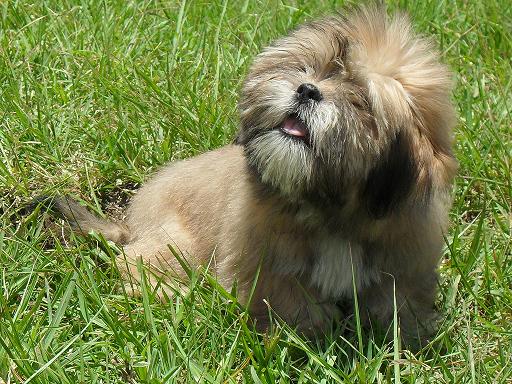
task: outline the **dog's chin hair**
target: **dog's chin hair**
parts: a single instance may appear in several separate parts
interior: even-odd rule
[[[316,156],[322,158],[322,160],[328,163],[331,159],[331,155],[330,151],[326,152],[321,150],[324,146],[329,144],[324,142],[327,132],[340,129],[339,120],[339,111],[332,102],[326,102],[319,104],[313,104],[297,109],[297,115],[306,123],[309,128],[311,137],[314,144],[314,151]],[[337,134],[343,135],[342,131]]]
[[[357,123],[356,119],[346,118],[350,111],[344,111],[331,103],[312,104],[305,106],[299,106],[289,98],[285,100],[276,97],[267,109],[267,120],[273,122],[265,125],[266,131],[250,141],[247,146],[246,153],[250,164],[257,169],[263,183],[269,185],[289,197],[298,197],[310,187],[315,170],[315,162],[332,169],[335,174],[343,174],[345,178],[361,177],[361,171],[365,176],[372,154],[377,157],[378,151],[371,147],[372,139],[361,140],[361,135],[369,135],[363,127],[355,130],[353,125]],[[279,126],[290,114],[290,110],[307,124],[311,140],[309,147],[301,142],[288,137],[279,130]],[[363,143],[367,143],[367,147],[362,147]]]
[[[247,145],[246,152],[248,155],[249,162],[258,172],[263,183],[271,186],[287,197],[295,197],[299,195],[307,189],[310,182],[313,170],[314,160],[312,151],[303,143],[286,136],[279,130],[272,130],[266,132],[253,140]]]

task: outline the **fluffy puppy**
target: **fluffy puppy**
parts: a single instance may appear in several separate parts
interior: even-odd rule
[[[352,299],[356,291],[363,316],[388,326],[392,318],[395,298],[403,332],[407,335],[425,334],[431,330],[439,260],[451,201],[451,187],[456,165],[451,149],[454,111],[450,98],[451,76],[428,40],[415,34],[406,16],[398,15],[388,18],[384,10],[374,7],[365,7],[304,25],[264,50],[255,58],[241,92],[240,111],[241,124],[236,143],[165,167],[140,189],[129,206],[126,223],[105,222],[69,199],[57,199],[56,207],[82,232],[99,231],[111,240],[123,243],[126,257],[133,262],[138,258],[158,270],[170,270],[183,278],[185,274],[168,245],[180,250],[193,267],[209,266],[221,284],[229,290],[236,283],[240,300],[246,302],[257,276],[257,280],[249,308],[260,325],[267,323],[268,305],[284,320],[306,332],[325,329],[341,314],[338,303]],[[137,269],[130,266],[128,272],[137,277]]]

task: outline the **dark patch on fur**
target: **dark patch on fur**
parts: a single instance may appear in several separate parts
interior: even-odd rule
[[[239,131],[235,137],[232,143],[236,145],[244,145],[246,144],[246,140],[245,136],[241,130],[239,130]]]
[[[399,206],[409,195],[418,178],[418,167],[411,152],[410,144],[403,133],[399,133],[393,141],[386,155],[381,163],[371,170],[362,191],[362,199],[366,207],[369,214],[374,218],[382,218],[388,215],[399,207]]]
[[[251,184],[255,187],[255,195],[258,199],[263,200],[279,195],[279,191],[271,185],[263,182],[261,176],[259,169],[246,158],[246,165],[247,171],[252,178],[254,179]],[[248,156],[247,152],[247,148],[245,148],[245,153],[246,157]]]
[[[242,145],[244,146],[257,137],[263,133],[257,128],[257,122],[249,120],[243,122],[243,127],[239,129],[239,130],[234,140],[234,144]]]
[[[324,210],[332,212],[332,209],[339,210],[346,204],[346,195],[347,187],[341,173],[336,169],[317,157],[314,164],[314,181],[312,184],[312,189],[306,193],[305,199],[313,205]]]

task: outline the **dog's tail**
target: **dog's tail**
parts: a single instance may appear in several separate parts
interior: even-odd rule
[[[119,244],[124,244],[128,242],[130,238],[130,232],[127,226],[123,224],[101,218],[94,214],[71,198],[63,196],[50,197],[46,196],[42,196],[33,200],[27,207],[28,210],[34,210],[37,206],[41,206],[45,207],[55,214],[65,219],[70,225],[73,231],[86,235],[93,231],[97,233],[101,233],[105,239],[110,240]]]

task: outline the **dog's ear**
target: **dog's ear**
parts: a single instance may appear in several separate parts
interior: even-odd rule
[[[382,218],[399,208],[401,203],[408,198],[414,187],[418,178],[418,165],[414,157],[410,142],[404,133],[399,132],[393,140],[387,151],[380,160],[378,165],[371,169],[362,190],[362,199],[370,215],[374,218]]]

